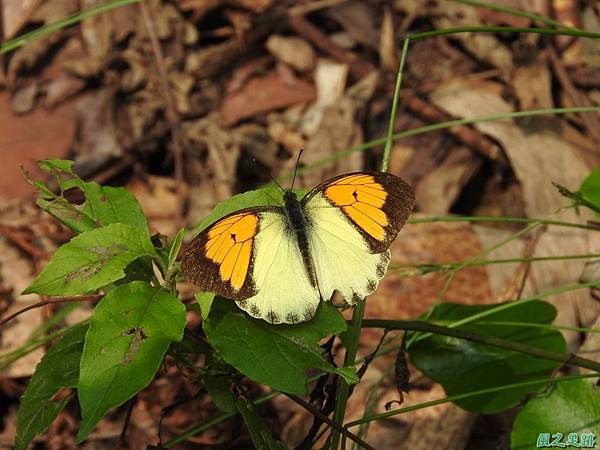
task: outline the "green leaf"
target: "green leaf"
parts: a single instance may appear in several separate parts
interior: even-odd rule
[[[235,404],[236,400],[231,391],[231,382],[227,377],[211,375],[212,374],[204,374],[202,378],[203,383],[215,405],[223,412],[233,412],[237,410]]]
[[[318,368],[331,373],[337,373],[350,383],[356,383],[358,379],[352,368],[337,369],[323,359],[318,341],[325,336],[342,332],[347,326],[342,316],[332,304],[322,301],[313,320],[294,325],[272,325],[265,321],[252,318],[238,308],[230,301],[217,296],[213,303],[210,316],[203,321],[204,329],[209,340],[226,362],[256,382],[268,385],[279,391],[301,395],[307,393],[305,369]]]
[[[283,206],[283,195],[282,190],[278,187],[272,186],[243,193],[234,196],[216,205],[210,214],[201,221],[192,231],[194,235],[198,234],[208,226],[226,215],[242,209],[257,206]],[[293,190],[300,199],[308,190]]]
[[[210,312],[213,301],[215,297],[215,294],[210,292],[199,292],[194,295],[200,307],[202,319],[206,320]]]
[[[242,398],[238,398],[235,403],[235,406],[242,416],[248,428],[254,446],[259,450],[284,450],[286,447],[280,442],[276,440],[262,418],[253,411],[251,404]]]
[[[17,417],[17,428],[15,444],[16,450],[25,450],[36,435],[44,433],[72,396],[67,396],[60,400],[52,399],[61,389],[74,387],[78,384],[80,362],[83,349],[85,334],[89,325],[85,324],[74,327],[66,332],[60,341],[49,350],[38,365],[22,397]]]
[[[68,173],[73,174],[72,168],[75,162],[71,160],[55,159],[45,159],[47,160],[38,161],[37,163],[39,167],[43,170],[47,172],[51,172],[55,171]]]
[[[148,236],[137,229],[125,224],[112,224],[105,227],[85,232],[75,237],[69,242],[60,247],[42,271],[23,293],[34,293],[52,295],[71,295],[92,292],[125,276],[125,268],[133,261],[142,256],[156,256],[155,250]]]
[[[560,363],[541,359],[529,355],[446,336],[432,335],[416,341],[408,350],[412,362],[423,372],[434,380],[442,384],[447,394],[452,396],[493,387],[531,380],[547,378]],[[567,346],[560,332],[548,328],[513,325],[493,324],[489,322],[522,322],[536,324],[550,324],[555,317],[557,310],[550,304],[539,300],[517,305],[486,317],[485,321],[466,324],[460,328],[485,336],[492,336],[556,352],[564,352]],[[456,401],[459,406],[469,411],[491,414],[516,405],[525,394],[539,390],[542,386],[541,384],[467,398]],[[497,305],[472,306],[445,303],[435,307],[428,320],[445,325],[495,307]]]
[[[115,223],[124,223],[141,230],[145,233],[149,234],[148,224],[141,208],[135,197],[124,188],[118,187],[102,186],[95,182],[85,182],[75,175],[72,171],[73,162],[66,160],[45,160],[37,163],[44,170],[54,174],[61,191],[60,195],[53,194],[44,183],[28,179],[28,182],[38,188],[42,197],[35,202],[43,209],[68,227],[79,233],[110,224]],[[79,188],[85,196],[85,203],[81,205],[71,203],[64,197],[63,192],[72,188]]]
[[[100,226],[105,226],[112,223],[124,223],[143,231],[149,235],[148,225],[144,214],[136,198],[127,190],[121,187],[101,186],[95,182],[88,183],[81,181],[78,185],[84,191],[86,198],[86,203],[83,205],[82,212],[93,219]]]
[[[116,288],[106,295],[97,305],[90,319],[90,325],[86,336],[81,364],[78,391],[81,408],[82,420],[77,439],[80,443],[110,408],[121,405],[150,383],[159,367],[171,342],[182,340],[185,323],[185,308],[178,299],[163,289],[153,287],[144,282],[138,281]]]
[[[151,282],[155,276],[153,269],[153,259],[149,256],[143,256],[128,264],[125,270],[125,277],[122,278],[114,282],[114,287],[134,281],[142,281]]]
[[[586,380],[580,379],[555,383],[552,387],[532,398],[519,413],[514,423],[511,438],[511,450],[527,450],[536,448],[539,441],[545,438],[540,433],[549,433],[552,441],[552,435],[559,433],[563,435],[562,442],[567,443],[570,433],[576,433],[579,444],[583,444],[583,433],[593,433],[595,437],[594,444],[600,434],[600,397],[596,388]],[[595,448],[595,444],[587,446],[582,448]],[[573,444],[567,447],[575,447]]]
[[[593,170],[583,182],[580,187],[579,190],[580,195],[588,202],[592,204],[596,207],[596,210],[600,209],[600,165]]]
[[[169,248],[168,259],[167,273],[171,272],[174,266],[178,255],[182,245],[183,239],[185,232],[185,228],[181,228],[178,232],[174,238],[172,243]]]

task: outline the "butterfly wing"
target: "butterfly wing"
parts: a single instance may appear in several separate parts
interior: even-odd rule
[[[255,294],[257,290],[252,278],[253,264],[255,249],[255,239],[260,230],[260,215],[264,208],[248,208],[229,214],[211,225],[204,230],[194,239],[185,252],[181,260],[181,269],[183,277],[188,281],[208,291],[233,299],[245,299]],[[264,210],[271,210],[269,206]]]
[[[376,289],[379,281],[384,275],[390,260],[389,247],[408,217],[414,206],[415,198],[413,190],[404,180],[391,174],[379,172],[359,172],[337,176],[324,182],[308,193],[301,201],[309,224],[308,231],[309,248],[314,265],[319,289],[323,298],[329,300],[335,289],[339,291],[349,303],[355,303],[355,297],[364,298]]]
[[[182,257],[182,273],[185,279],[208,291],[236,300],[237,305],[254,317],[264,319],[271,323],[297,323],[312,318],[320,300],[319,291],[311,285],[295,238],[291,232],[283,209],[278,207],[260,207],[240,210],[216,222],[198,235]]]

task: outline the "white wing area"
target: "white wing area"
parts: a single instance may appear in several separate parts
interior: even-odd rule
[[[255,296],[241,301],[236,301],[237,305],[254,317],[264,319],[271,323],[296,323],[308,320],[314,315],[320,300],[320,295],[318,289],[312,287],[306,272],[296,239],[288,234],[285,215],[274,212],[260,212],[260,229],[255,238],[255,250],[253,264],[253,280],[258,292]]]
[[[377,287],[380,279],[385,275],[390,259],[390,251],[378,254],[371,253],[366,241],[360,233],[346,217],[340,209],[329,204],[322,193],[317,193],[305,204],[305,212],[310,222],[310,228],[308,232],[308,238],[311,257],[313,261],[320,291],[324,300],[329,301],[334,291],[338,290],[348,303],[353,305],[356,301],[355,296],[361,299],[372,293]]]

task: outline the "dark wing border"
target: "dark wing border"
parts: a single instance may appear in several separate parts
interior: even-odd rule
[[[181,272],[184,279],[207,291],[235,300],[243,300],[256,295],[257,291],[252,279],[255,253],[256,249],[253,242],[249,265],[244,282],[240,290],[236,292],[230,284],[222,280],[219,272],[220,266],[204,256],[204,248],[208,238],[208,233],[215,225],[232,216],[247,214],[258,214],[262,212],[278,212],[285,215],[283,208],[275,206],[259,206],[237,210],[224,216],[208,226],[194,238],[186,248],[181,258]],[[261,223],[258,219],[258,229],[253,239],[261,232]]]
[[[330,185],[342,178],[355,175],[369,175],[373,177],[375,181],[383,186],[388,194],[382,209],[388,218],[389,224],[384,228],[385,232],[385,241],[380,241],[375,239],[354,222],[350,216],[340,209],[345,216],[361,234],[366,241],[373,253],[382,253],[387,250],[405,223],[413,209],[416,201],[415,193],[412,187],[403,179],[395,175],[386,172],[368,171],[358,171],[335,176],[321,183],[306,194],[301,201],[302,206],[305,207],[314,195],[325,190]],[[334,207],[339,208],[338,206],[334,204],[324,195],[324,198]]]

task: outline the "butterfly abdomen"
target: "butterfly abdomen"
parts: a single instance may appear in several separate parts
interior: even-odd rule
[[[306,216],[303,211],[302,207],[296,196],[292,191],[287,191],[284,197],[285,204],[284,208],[286,215],[288,225],[294,236],[298,245],[309,280],[313,287],[317,287],[317,282],[313,262],[310,255],[307,233],[310,225]]]

